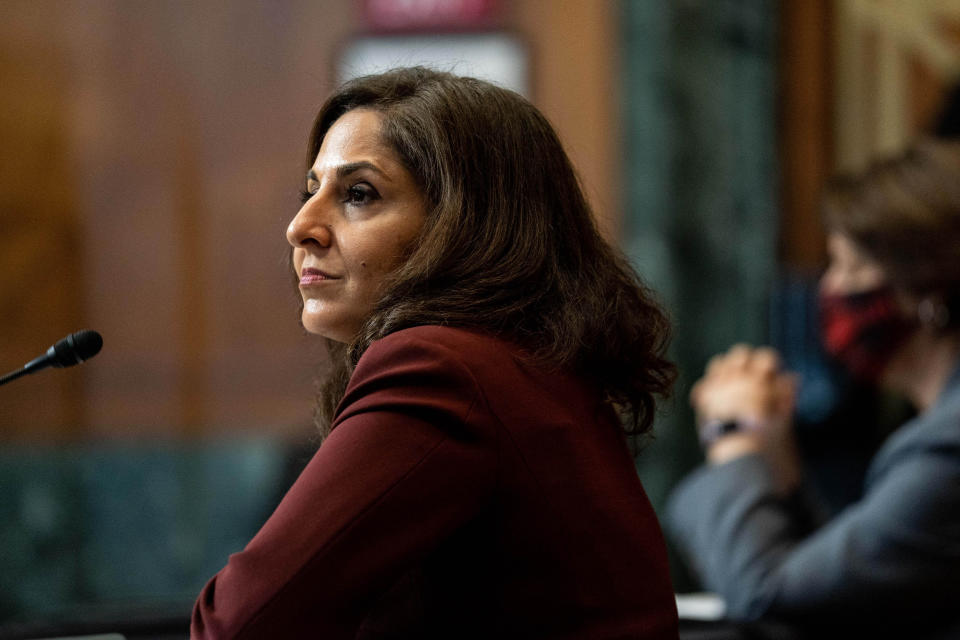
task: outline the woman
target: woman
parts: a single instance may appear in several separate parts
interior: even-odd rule
[[[340,88],[320,110],[310,137],[305,202],[287,230],[302,299],[302,324],[308,331],[328,339],[333,369],[321,391],[317,417],[326,436],[318,452],[260,532],[204,589],[194,609],[193,638],[325,637],[435,637],[676,638],[675,607],[659,525],[635,474],[620,417],[636,435],[650,428],[655,396],[667,393],[674,371],[663,355],[668,330],[664,317],[630,268],[599,236],[569,161],[548,121],[522,97],[484,82],[414,67],[357,79]]]
[[[793,445],[790,417],[795,380],[780,370],[776,353],[769,349],[754,349],[741,345],[714,359],[690,396],[699,416],[708,463],[678,487],[669,504],[671,527],[707,587],[723,595],[732,618],[779,617],[806,624],[847,625],[862,633],[890,632],[902,637],[959,637],[956,585],[960,579],[960,194],[960,144],[921,142],[903,156],[877,164],[860,176],[838,180],[826,191],[824,205],[830,263],[820,287],[824,345],[852,374],[907,395],[920,415],[897,430],[871,461],[862,499],[820,527],[798,497],[803,475]]]

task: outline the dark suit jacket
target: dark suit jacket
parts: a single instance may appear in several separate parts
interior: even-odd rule
[[[660,527],[637,477],[617,418],[595,389],[577,377],[528,365],[516,347],[483,334],[442,327],[420,327],[397,332],[373,344],[361,358],[338,411],[333,431],[260,532],[208,583],[194,606],[192,638],[504,637],[547,638],[677,638],[676,611]]]
[[[956,369],[933,407],[892,434],[870,464],[863,498],[814,531],[805,526],[813,520],[801,501],[778,499],[772,474],[760,456],[747,456],[722,465],[700,468],[678,486],[667,505],[671,530],[707,588],[724,596],[730,615],[735,618],[780,617],[807,627],[858,630],[845,637],[960,638],[960,611],[957,606],[960,581],[960,368]]]

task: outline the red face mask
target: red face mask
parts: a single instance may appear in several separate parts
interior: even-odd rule
[[[820,306],[823,342],[826,351],[861,381],[873,383],[878,382],[888,362],[910,333],[910,325],[899,311],[891,289],[886,286],[865,292],[845,295],[820,295]]]

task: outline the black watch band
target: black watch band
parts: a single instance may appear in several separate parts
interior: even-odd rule
[[[709,448],[713,444],[722,437],[731,433],[754,430],[755,426],[752,422],[741,419],[729,419],[725,420],[713,419],[704,423],[698,428],[698,433],[701,446],[705,449]]]

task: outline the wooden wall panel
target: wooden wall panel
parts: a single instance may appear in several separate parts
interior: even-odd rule
[[[57,25],[57,16],[46,15],[40,6],[26,5],[14,15],[0,8],[0,85],[4,94],[0,111],[0,305],[0,369],[2,373],[19,368],[84,321],[84,308],[81,287],[85,270],[80,241],[79,209],[68,161],[70,98],[68,87],[69,52],[59,42],[42,36],[44,29]],[[55,431],[75,427],[84,422],[83,376],[69,376],[58,370],[30,377],[0,387],[0,438],[14,437],[47,438]]]
[[[812,273],[823,266],[825,258],[825,245],[819,210],[820,192],[832,166],[831,91],[831,42],[829,37],[832,21],[831,0],[808,0],[804,2],[782,2],[780,15],[779,114],[778,121],[781,181],[780,190],[781,219],[779,251],[781,260],[791,269]]]
[[[20,82],[2,82],[5,104],[17,97],[24,107],[4,111],[4,167],[3,200],[4,361],[13,369],[64,333],[86,324],[104,333],[105,350],[93,361],[68,372],[50,372],[15,382],[2,399],[3,437],[70,436],[192,436],[224,430],[258,430],[265,424],[283,434],[308,432],[314,370],[324,357],[298,326],[283,232],[298,205],[304,143],[315,110],[332,85],[333,54],[351,28],[352,6],[341,2],[139,3],[104,0],[88,3],[32,2],[4,6],[15,19],[2,21],[3,76]],[[37,325],[45,318],[53,337]]]
[[[621,176],[623,172],[620,154],[621,136],[619,105],[620,49],[618,22],[618,3],[612,1],[582,2],[578,0],[558,0],[554,2],[528,0],[514,3],[513,19],[517,29],[531,45],[533,99],[556,127],[579,173],[587,195],[595,211],[601,231],[614,242],[620,237],[622,219]]]
[[[296,211],[305,138],[315,110],[331,85],[332,51],[349,26],[349,6],[342,3],[238,3],[225,10],[215,2],[182,5],[154,3],[142,11],[124,12],[119,2],[96,17],[101,23],[81,46],[101,53],[80,70],[81,77],[104,102],[79,128],[96,131],[111,153],[87,147],[88,184],[103,184],[89,193],[90,222],[100,220],[109,231],[103,235],[91,234],[89,252],[96,271],[90,286],[98,300],[95,320],[117,337],[118,361],[98,369],[93,390],[94,420],[99,430],[114,433],[131,428],[193,436],[227,430],[255,430],[267,424],[285,434],[309,429],[313,369],[323,356],[298,326],[285,253],[284,228]],[[112,178],[134,163],[130,199],[117,199]],[[314,25],[312,38],[302,25]]]

